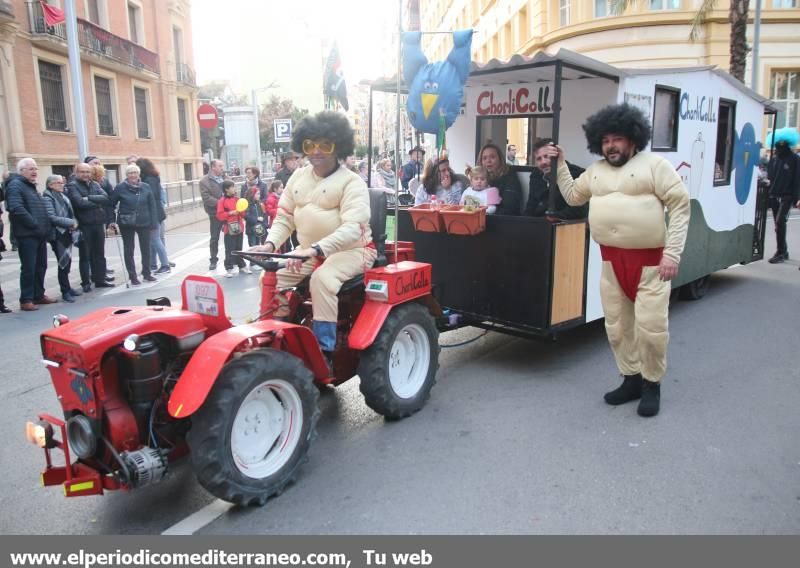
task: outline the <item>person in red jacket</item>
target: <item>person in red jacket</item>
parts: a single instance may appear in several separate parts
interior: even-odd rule
[[[253,274],[247,266],[243,258],[232,255],[233,252],[242,250],[245,230],[245,221],[244,212],[237,211],[236,205],[238,198],[236,187],[233,181],[226,180],[222,182],[223,196],[217,203],[216,218],[223,223],[225,254],[224,264],[226,271],[225,277],[229,278],[233,276],[234,263],[238,266],[240,273]]]
[[[283,189],[283,183],[279,180],[274,180],[269,187],[266,203],[266,208],[269,218],[269,225],[271,226],[277,214],[278,203]]]

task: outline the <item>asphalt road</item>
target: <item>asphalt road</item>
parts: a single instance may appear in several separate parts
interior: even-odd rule
[[[74,318],[100,306],[144,303],[144,298],[165,295],[177,299],[179,282],[188,272],[207,273],[207,248],[201,226],[168,235],[169,248],[178,265],[176,273],[149,288],[117,290],[102,296],[94,292],[72,305],[59,304],[33,313],[0,315],[3,360],[0,382],[0,427],[6,436],[0,451],[5,476],[0,488],[0,533],[5,534],[157,534],[165,531],[207,534],[489,534],[800,533],[800,371],[796,354],[800,327],[800,262],[794,259],[780,266],[759,262],[715,274],[708,295],[699,302],[674,302],[671,313],[670,369],[662,387],[662,414],[650,420],[637,417],[634,404],[613,408],[603,403],[602,394],[618,382],[601,322],[571,332],[555,343],[533,342],[492,333],[466,347],[443,350],[438,381],[427,407],[409,419],[390,424],[363,405],[356,378],[323,397],[319,434],[295,485],[261,509],[231,509],[212,498],[197,484],[187,464],[178,466],[163,484],[129,493],[113,493],[100,497],[65,499],[60,489],[39,487],[43,454],[24,440],[24,423],[42,411],[61,412],[40,357],[37,333],[51,324],[52,315],[61,311]],[[256,277],[243,275],[230,279],[220,278],[233,319],[241,323],[257,302]],[[13,299],[13,266],[2,260],[0,274],[8,299]],[[790,248],[800,259],[800,220],[790,221]],[[479,334],[474,328],[442,335],[441,343],[454,343]],[[767,252],[774,252],[774,239],[769,226]]]

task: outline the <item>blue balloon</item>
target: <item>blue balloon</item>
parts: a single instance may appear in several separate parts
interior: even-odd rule
[[[735,193],[738,203],[742,205],[746,202],[752,187],[753,174],[759,160],[761,144],[756,141],[754,126],[748,122],[743,126],[741,136],[734,132],[733,168],[736,172],[735,179]]]
[[[440,117],[444,118],[445,129],[450,127],[458,117],[463,98],[463,88],[468,76],[471,59],[471,50],[472,30],[460,30],[453,33],[454,46],[446,60],[430,64],[421,49],[421,32],[408,32],[403,34],[403,77],[409,90],[407,106],[408,116],[413,127],[421,132],[435,134],[439,132]]]

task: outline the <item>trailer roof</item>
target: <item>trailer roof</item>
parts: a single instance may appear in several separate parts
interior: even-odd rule
[[[702,66],[647,69],[619,68],[573,51],[561,48],[555,55],[541,51],[530,57],[517,54],[505,61],[493,59],[483,65],[472,61],[466,86],[482,86],[519,83],[523,81],[527,83],[539,81],[552,81],[555,76],[555,66],[559,61],[562,65],[562,80],[572,80],[601,77],[618,82],[621,77],[651,74],[674,73],[687,73],[707,70],[721,77],[748,96],[762,104],[770,111],[775,112],[776,108],[771,100],[760,95],[724,71],[713,66]],[[375,91],[395,92],[397,87],[397,78],[393,76],[365,82]],[[401,76],[400,87],[401,93],[406,94],[407,90]],[[523,80],[517,73],[522,70],[527,71]]]

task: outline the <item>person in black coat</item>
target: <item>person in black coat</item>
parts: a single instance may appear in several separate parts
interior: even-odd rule
[[[778,141],[776,135],[775,153],[768,163],[767,170],[767,177],[769,181],[769,204],[774,217],[777,247],[776,254],[767,261],[770,263],[781,263],[789,258],[786,236],[789,213],[793,205],[800,207],[800,156],[793,153],[789,144],[786,140]]]
[[[123,241],[125,264],[131,283],[136,286],[142,283],[138,280],[134,257],[134,238],[138,234],[142,264],[142,274],[145,281],[156,281],[150,271],[150,238],[151,232],[157,229],[159,224],[157,207],[155,197],[150,187],[140,180],[140,168],[135,165],[128,165],[126,169],[126,180],[117,185],[110,199],[111,205],[117,207],[117,221]]]
[[[72,288],[69,281],[72,259],[73,235],[78,228],[78,223],[69,199],[64,193],[65,184],[63,176],[58,175],[50,175],[46,182],[46,188],[43,194],[44,201],[52,226],[49,241],[56,258],[58,267],[58,279],[62,297],[65,302],[73,303],[75,297],[82,295],[81,291]]]
[[[520,215],[521,211],[522,197],[521,185],[515,171],[508,166],[505,159],[505,153],[496,144],[488,143],[481,148],[478,157],[478,164],[484,167],[489,175],[488,186],[498,188],[502,201],[497,207],[495,215]]]
[[[533,157],[536,168],[531,172],[529,183],[529,198],[524,212],[525,216],[546,217],[553,220],[581,219],[587,217],[589,204],[577,207],[569,206],[556,185],[555,198],[555,207],[550,211],[551,160],[542,149],[554,143],[552,139],[546,138],[538,140],[533,146]],[[577,179],[585,170],[579,166],[566,162],[573,179]]]
[[[97,183],[91,180],[91,166],[85,163],[80,163],[75,166],[75,174],[73,178],[67,185],[66,190],[77,218],[82,235],[82,239],[78,246],[80,255],[79,267],[83,292],[90,292],[92,281],[97,288],[114,287],[110,282],[111,278],[106,276],[105,239],[105,225],[107,221],[107,209],[110,205],[109,197]]]
[[[150,267],[152,272],[156,274],[169,273],[175,264],[169,261],[165,238],[166,203],[167,199],[166,192],[161,184],[160,173],[152,161],[146,158],[140,158],[135,162],[140,169],[140,176],[143,183],[148,185],[153,193],[156,204],[158,219],[157,229],[153,230],[150,236]],[[156,264],[160,261],[160,267]]]
[[[6,186],[6,198],[13,231],[17,239],[21,265],[20,280],[20,306],[22,311],[36,311],[38,304],[50,304],[58,301],[45,296],[44,282],[47,266],[47,242],[52,226],[42,197],[37,190],[38,168],[36,162],[30,158],[23,158],[17,165],[18,173],[11,175]]]

